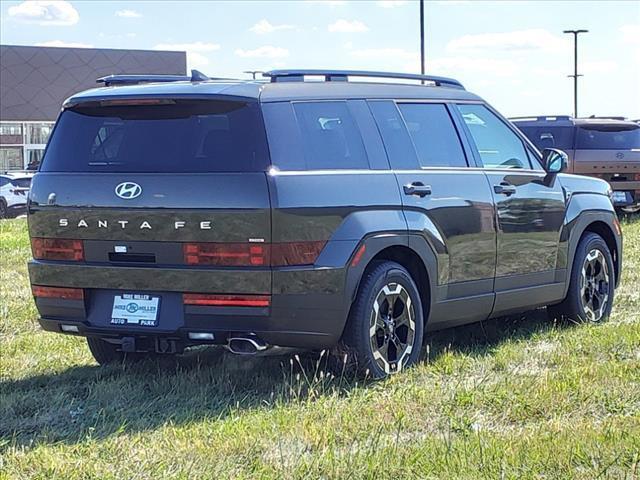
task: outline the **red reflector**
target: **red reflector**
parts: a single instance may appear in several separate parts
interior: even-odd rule
[[[314,264],[324,247],[326,243],[325,241],[306,241],[301,242],[275,243],[271,245],[271,266],[278,266],[305,265],[310,265]]]
[[[358,250],[352,260],[351,265],[353,267],[357,266],[361,260],[366,250],[366,246],[363,244]]]
[[[65,260],[80,261],[84,260],[83,243],[81,240],[58,239],[52,238],[31,238],[32,254],[35,259],[52,260]]]
[[[184,261],[189,265],[243,266],[264,266],[269,265],[269,245],[246,243],[187,243],[183,245]]]
[[[183,296],[183,303],[186,305],[222,306],[249,307],[268,307],[270,304],[270,295],[227,295],[205,294],[193,294],[185,293]]]
[[[79,288],[50,287],[45,286],[32,285],[32,292],[34,297],[47,298],[56,298],[63,299],[82,300],[84,297],[84,293],[83,289]]]

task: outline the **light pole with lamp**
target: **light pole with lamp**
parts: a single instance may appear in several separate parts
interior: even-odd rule
[[[586,33],[589,31],[585,29],[580,29],[576,30],[564,30],[563,33],[568,34],[573,34],[574,38],[574,75],[568,75],[568,77],[573,77],[574,81],[574,118],[578,118],[578,77],[583,75],[578,74],[578,35],[581,33]]]

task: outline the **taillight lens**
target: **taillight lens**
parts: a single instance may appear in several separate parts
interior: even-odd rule
[[[83,243],[81,240],[60,239],[48,238],[31,238],[32,255],[35,259],[50,260],[63,260],[80,261],[84,260]]]
[[[325,241],[310,241],[308,242],[292,242],[269,244],[245,243],[187,243],[183,245],[184,259],[186,264],[191,265],[236,266],[278,266],[313,265],[326,243]]]
[[[84,298],[84,290],[80,288],[51,287],[45,286],[32,285],[32,292],[34,297],[45,298],[55,298],[62,299],[81,300]]]
[[[213,306],[236,307],[269,307],[271,299],[269,295],[227,295],[205,294],[195,294],[185,293],[183,296],[183,303],[186,305]]]
[[[187,243],[183,245],[183,250],[185,262],[189,265],[241,266],[269,266],[269,249],[267,245],[250,243]]]

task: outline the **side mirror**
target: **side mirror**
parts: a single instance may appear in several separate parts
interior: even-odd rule
[[[552,174],[556,174],[566,170],[568,163],[568,155],[563,151],[558,149],[552,148],[545,148],[542,153],[542,162],[544,170],[548,173]]]

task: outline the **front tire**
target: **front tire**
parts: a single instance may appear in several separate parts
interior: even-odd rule
[[[608,320],[612,308],[615,288],[615,272],[611,253],[605,241],[598,235],[592,232],[587,232],[581,239],[578,245],[572,266],[570,284],[567,296],[563,302],[547,308],[551,317],[559,319],[565,317],[573,321],[582,322],[600,323]]]
[[[400,264],[388,261],[374,263],[367,268],[364,275],[343,336],[342,345],[351,359],[351,367],[360,375],[379,379],[398,372],[416,363],[420,356],[423,338],[424,320],[420,293],[409,272]]]

